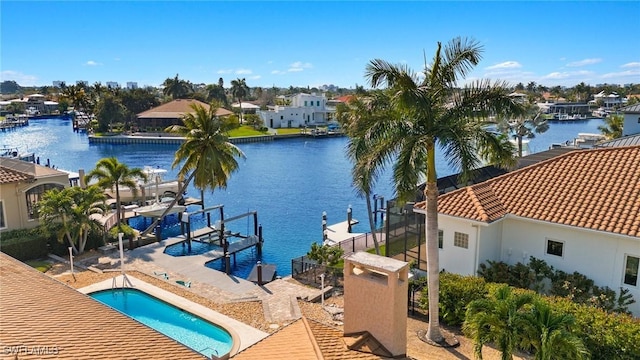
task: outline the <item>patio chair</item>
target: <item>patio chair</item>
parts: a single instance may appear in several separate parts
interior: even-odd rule
[[[154,275],[158,276],[162,276],[165,280],[168,280],[169,278],[168,274],[165,272],[158,272],[154,271]]]
[[[176,283],[185,287],[190,288],[191,284],[191,283],[190,279],[189,281],[180,280],[176,280]]]

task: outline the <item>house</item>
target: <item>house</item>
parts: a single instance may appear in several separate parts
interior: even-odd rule
[[[0,253],[0,285],[2,289],[0,293],[0,342],[3,346],[5,358],[18,359],[95,359],[100,358],[123,359],[204,359],[205,357],[170,338],[100,303],[64,284],[3,253]]]
[[[309,126],[325,125],[334,119],[335,111],[335,107],[327,107],[327,100],[324,94],[318,95],[314,93],[309,94],[301,93],[296,95],[282,99],[281,103],[286,104],[282,105],[271,106],[268,110],[256,111],[261,118],[266,126],[272,128],[295,128]]]
[[[598,104],[599,101],[602,101],[603,107],[608,108],[613,108],[618,106],[626,102],[626,98],[621,98],[618,94],[614,92],[607,94],[603,91],[595,95],[593,100],[589,101],[590,104]]]
[[[619,109],[622,113],[624,117],[622,135],[625,136],[637,134],[640,134],[640,104],[635,104]]]
[[[636,300],[640,300],[640,282],[638,275],[640,256],[640,146],[604,148],[570,152],[474,185],[469,186],[438,196],[438,220],[442,244],[439,256],[441,269],[465,275],[475,275],[481,264],[489,260],[505,262],[509,264],[527,263],[530,256],[542,259],[555,268],[569,273],[577,271],[592,279],[599,286],[607,286],[616,291],[626,287]],[[425,201],[415,204],[414,212],[425,214]],[[636,316],[640,315],[640,301],[628,307]]]
[[[514,102],[521,104],[525,104],[527,102],[528,98],[528,96],[527,95],[523,93],[513,92],[514,93],[510,93],[508,96],[514,100]]]
[[[69,186],[69,177],[67,173],[55,169],[24,161],[7,158],[0,158],[0,234],[5,231],[35,227],[39,225],[38,214],[35,205],[46,191],[55,188],[61,189]]]
[[[136,125],[141,129],[156,129],[163,130],[167,127],[173,125],[183,125],[182,118],[185,113],[195,113],[191,105],[198,104],[209,111],[210,105],[194,99],[176,99],[138,114],[137,115]],[[232,115],[231,111],[219,107],[216,112],[216,116],[223,116]]]

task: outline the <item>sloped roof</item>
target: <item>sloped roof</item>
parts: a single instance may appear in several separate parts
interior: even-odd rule
[[[640,104],[633,104],[635,105],[630,105],[622,108],[618,110],[624,113],[640,113]]]
[[[27,173],[22,172],[14,170],[10,168],[3,166],[5,164],[0,164],[0,184],[5,184],[19,182],[24,182],[33,180],[34,176]]]
[[[198,104],[209,111],[210,105],[195,99],[176,99],[174,100],[138,114],[137,115],[138,118],[169,118],[174,119],[181,118],[186,113],[193,113],[192,104]],[[216,116],[224,116],[232,114],[233,112],[219,107],[216,112]]]
[[[438,200],[438,211],[443,214],[489,223],[497,220],[508,214],[543,221],[632,236],[640,237],[640,146],[630,146],[576,151],[517,170],[479,184],[472,185],[440,196]],[[415,204],[416,211],[425,210],[425,201]]]
[[[601,142],[593,146],[595,147],[614,147],[629,146],[640,145],[640,134],[631,135],[614,139],[612,140]]]
[[[27,350],[37,346],[47,346],[56,350],[57,354],[44,355],[29,354],[25,351],[18,354],[21,359],[63,358],[72,359],[204,359],[202,355],[151,329],[67,286],[51,278],[1,252],[0,257],[0,285],[2,289],[0,293],[0,342],[5,346],[25,346]]]
[[[66,175],[67,174],[59,170],[25,161],[9,158],[0,157],[0,183],[9,183],[21,181],[30,181],[36,178],[40,178],[54,176]]]

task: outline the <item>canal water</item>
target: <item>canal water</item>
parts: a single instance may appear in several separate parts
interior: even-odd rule
[[[238,171],[232,174],[226,189],[205,192],[205,206],[224,204],[225,218],[256,210],[258,214],[258,222],[263,226],[265,245],[261,259],[252,249],[238,255],[234,275],[246,277],[257,260],[276,265],[279,276],[291,273],[290,259],[306,254],[311,244],[322,240],[321,212],[326,211],[329,225],[346,220],[348,206],[353,207],[353,217],[361,222],[353,228],[354,232],[368,232],[365,200],[358,197],[351,186],[350,163],[345,155],[346,137],[330,138],[296,138],[260,143],[239,144],[239,148],[246,154],[246,160],[240,160]],[[178,145],[114,144],[90,144],[86,134],[73,132],[71,121],[59,119],[31,120],[29,126],[0,134],[0,144],[35,153],[42,165],[49,161],[53,167],[77,172],[80,168],[89,172],[101,158],[114,156],[130,167],[150,166],[168,169],[167,178],[175,178],[179,168],[170,168]],[[551,144],[573,140],[579,132],[598,133],[598,126],[604,123],[600,118],[581,121],[551,123],[548,131],[531,140],[529,145],[532,152],[547,150]],[[388,170],[379,181],[374,192],[388,199],[394,197],[390,174]],[[248,217],[226,224],[231,231],[245,234],[253,232],[252,219]],[[176,215],[164,224],[163,235],[176,235],[181,232]],[[437,171],[439,176],[451,175],[455,172],[439,157]],[[140,219],[131,224],[140,228],[150,224],[150,220]],[[200,192],[190,185],[186,195],[199,198]],[[199,210],[199,205],[187,208],[191,212]],[[222,264],[213,262],[210,267],[221,268]],[[204,224],[204,218],[194,220],[199,224]]]

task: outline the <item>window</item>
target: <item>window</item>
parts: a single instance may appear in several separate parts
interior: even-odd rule
[[[564,244],[561,242],[551,240],[547,240],[547,248],[546,252],[547,254],[554,255],[562,257],[563,255],[563,248]]]
[[[4,228],[6,227],[6,223],[4,215],[4,206],[3,201],[0,201],[0,228]]]
[[[320,101],[317,101],[316,104],[318,106],[320,106]]]
[[[438,230],[438,247],[439,249],[443,249],[443,230]]]
[[[28,216],[30,220],[39,218],[38,212],[36,206],[37,202],[41,199],[43,194],[47,191],[53,189],[63,189],[64,186],[57,184],[42,184],[30,189],[26,193],[26,201]]]
[[[468,249],[469,243],[469,235],[464,233],[455,232],[454,235],[454,246],[463,248]]]
[[[283,120],[283,116],[281,114],[281,120]]]
[[[304,105],[305,107],[308,106],[307,103],[307,101],[304,101]]]
[[[624,284],[635,286],[639,285],[638,284],[638,275],[640,264],[640,258],[638,257],[627,255],[625,264],[626,262],[624,277]]]

